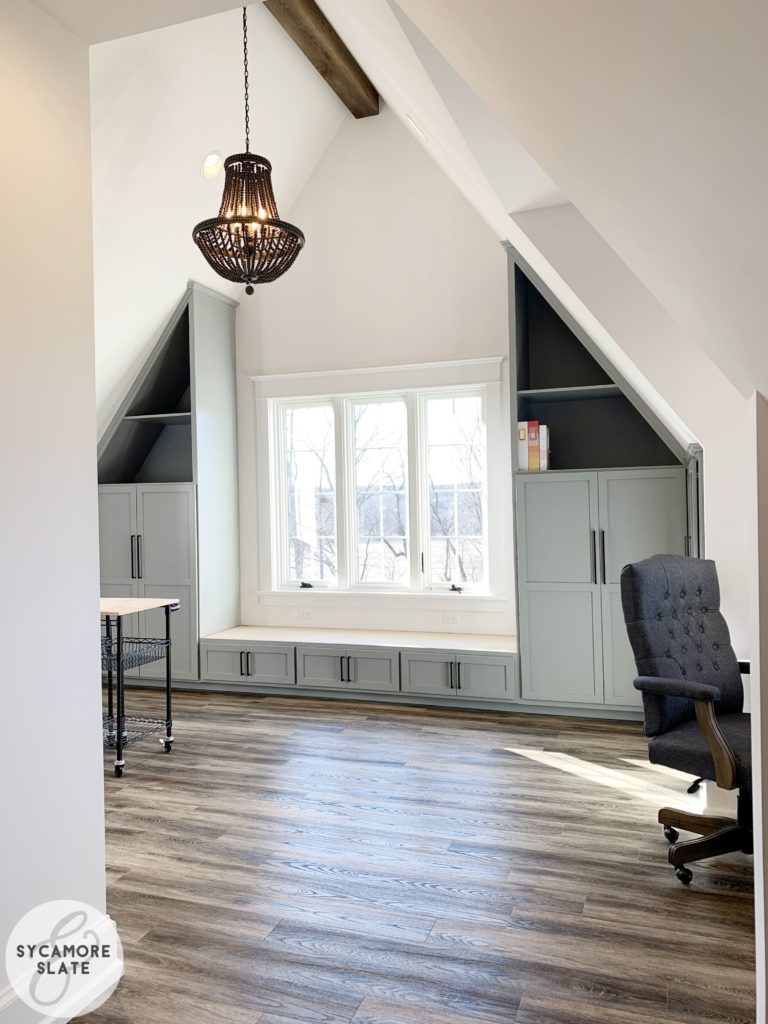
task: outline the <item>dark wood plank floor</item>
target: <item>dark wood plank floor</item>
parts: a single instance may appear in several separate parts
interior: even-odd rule
[[[175,750],[168,756],[150,739],[130,750],[123,780],[107,776],[109,906],[125,941],[127,974],[110,1003],[87,1018],[90,1024],[452,1024],[719,1024],[754,1021],[751,858],[739,855],[694,867],[694,884],[687,890],[674,878],[654,813],[670,792],[681,793],[680,780],[644,765],[645,745],[639,725],[537,716],[511,716],[305,699],[179,694],[176,701]],[[155,694],[131,693],[130,707],[147,711],[159,699]]]

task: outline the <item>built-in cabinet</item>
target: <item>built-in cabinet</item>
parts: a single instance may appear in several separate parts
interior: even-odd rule
[[[400,683],[397,651],[351,647],[322,646],[298,646],[296,652],[296,681],[298,686],[306,687],[385,692],[399,692]]]
[[[517,656],[510,647],[507,654],[469,650],[415,649],[406,647],[403,642],[419,634],[393,634],[377,646],[301,642],[285,643],[249,641],[244,635],[257,635],[261,630],[243,627],[200,642],[201,679],[219,684],[234,684],[233,689],[296,685],[296,689],[390,695],[428,701],[433,698],[448,699],[463,703],[513,702],[520,699]],[[283,634],[290,634],[291,630],[279,630]]]
[[[659,553],[692,553],[700,551],[699,523],[691,524],[691,507],[698,507],[696,495],[688,493],[687,465],[694,457],[667,430],[520,258],[511,253],[510,287],[513,316],[511,359],[518,422],[534,420],[549,427],[550,453],[548,471],[530,472],[515,467],[515,518],[522,701],[548,705],[622,709],[639,708],[642,701],[632,685],[636,672],[621,608],[620,575],[625,564]]]
[[[438,696],[469,700],[492,700],[509,701],[519,698],[514,657],[487,655],[470,652],[441,652],[405,651],[401,654],[402,688],[404,693]]]
[[[293,685],[296,681],[295,666],[295,648],[291,645],[269,644],[238,644],[205,641],[201,645],[201,678],[215,682],[228,683],[244,686],[254,682],[261,684],[281,686]]]
[[[107,596],[179,597],[181,608],[172,618],[173,676],[180,681],[199,679],[198,637],[234,626],[239,622],[239,577],[237,443],[234,340],[236,303],[204,287],[191,283],[101,440],[98,451],[101,594]],[[124,619],[127,635],[164,635],[161,611]],[[138,669],[141,678],[154,679],[161,663]]]
[[[635,670],[621,609],[620,575],[623,565],[659,552],[684,553],[686,543],[685,476],[683,468],[660,468],[593,472],[522,474],[517,477],[518,568],[523,698],[534,700],[640,706],[639,696],[632,686]]]
[[[101,561],[101,594],[108,597],[178,597],[180,608],[171,618],[173,676],[178,679],[198,679],[197,647],[198,633],[196,505],[194,484],[132,484],[128,485],[102,485],[99,490],[100,557]],[[163,609],[157,609],[125,619],[126,635],[163,636],[165,628]],[[153,663],[127,673],[145,678],[164,678],[163,663]]]

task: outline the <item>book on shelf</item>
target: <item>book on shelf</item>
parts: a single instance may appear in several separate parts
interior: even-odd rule
[[[549,470],[549,426],[540,423],[539,430],[539,466],[540,470]]]
[[[532,421],[518,421],[517,454],[518,469],[524,471],[540,471],[549,469],[549,429],[547,425]]]
[[[528,421],[527,439],[528,441],[528,471],[538,471],[540,468],[540,433],[538,421]]]

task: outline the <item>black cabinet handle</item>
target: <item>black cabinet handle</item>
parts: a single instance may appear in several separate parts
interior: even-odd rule
[[[344,671],[344,656],[340,656],[340,682],[346,682]]]
[[[143,578],[143,566],[142,535],[138,534],[137,537],[137,554],[138,576],[139,580]]]
[[[449,687],[453,689],[454,687],[454,664],[452,661],[448,663],[449,665]]]
[[[600,533],[601,555],[601,575],[602,583],[606,585],[606,560],[605,537],[605,531],[601,529]]]
[[[598,580],[597,575],[597,563],[596,540],[596,530],[590,530],[590,556],[592,580],[592,584],[597,584]]]
[[[136,578],[136,535],[132,534],[130,539],[131,551],[131,578],[134,579]]]
[[[352,666],[351,668],[352,656],[347,656],[347,682],[352,682]]]
[[[247,674],[244,667],[244,660],[245,652],[241,650],[240,655],[240,675],[243,676]]]
[[[456,687],[459,691],[461,688],[461,662],[457,660],[456,665],[456,683],[457,683]]]

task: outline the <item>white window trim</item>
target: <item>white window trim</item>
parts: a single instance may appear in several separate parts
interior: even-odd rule
[[[510,417],[502,406],[507,393],[502,386],[504,357],[394,367],[256,376],[251,378],[254,387],[257,467],[257,531],[259,550],[259,588],[249,592],[263,604],[318,600],[341,607],[360,598],[371,604],[386,600],[454,606],[459,602],[473,602],[491,609],[506,601],[507,537],[504,532],[504,521],[511,518],[511,500],[505,492],[511,487],[511,466],[501,424]],[[283,485],[272,477],[278,463],[278,431],[272,418],[279,406],[271,399],[281,399],[290,404],[319,404],[323,399],[336,406],[336,415],[345,415],[352,401],[362,396],[394,399],[397,392],[408,392],[407,402],[423,405],[420,395],[412,392],[455,392],[458,388],[473,392],[483,390],[487,440],[486,486],[487,548],[490,554],[487,590],[467,585],[459,595],[444,586],[421,587],[420,582],[419,550],[421,538],[428,539],[428,522],[411,531],[416,541],[411,547],[411,586],[360,583],[346,588],[313,582],[313,587],[302,590],[294,584],[283,584],[278,578],[279,567],[273,563],[273,553],[280,540],[279,519],[272,507],[271,494],[283,495]],[[411,464],[413,459],[423,463],[424,455],[416,441],[416,409],[409,406],[409,479],[424,480],[424,466]],[[338,469],[350,454],[339,448],[338,437],[346,438],[347,430],[337,430],[337,514],[350,515],[343,497],[344,475]],[[409,489],[409,523],[418,515],[418,486]]]

